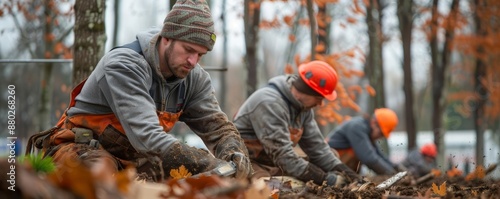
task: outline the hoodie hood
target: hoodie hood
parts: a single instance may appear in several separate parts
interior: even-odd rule
[[[300,76],[297,75],[280,75],[282,76],[277,76],[270,79],[268,83],[276,85],[279,91],[288,99],[292,106],[296,109],[303,110],[305,109],[301,103],[296,99],[295,98],[291,92],[291,90],[292,82]]]

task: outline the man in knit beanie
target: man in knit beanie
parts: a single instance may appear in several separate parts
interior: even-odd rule
[[[70,105],[58,124],[51,132],[51,136],[36,136],[32,139],[49,139],[45,141],[41,140],[32,140],[32,144],[51,142],[50,145],[36,146],[52,156],[58,163],[70,156],[76,157],[91,165],[99,158],[116,161],[115,169],[119,170],[129,166],[135,166],[141,179],[159,181],[170,178],[170,172],[183,166],[193,175],[225,168],[226,176],[233,176],[239,179],[247,179],[253,172],[248,155],[248,151],[236,128],[219,106],[209,74],[197,64],[203,55],[212,50],[215,42],[214,25],[207,3],[203,0],[178,0],[166,17],[161,30],[155,29],[139,33],[136,41],[113,49],[104,55],[90,76],[73,90]],[[189,128],[205,142],[206,150],[189,146],[169,133],[178,121],[185,123]],[[61,140],[60,137],[68,138],[75,137],[76,132],[92,133],[93,141],[78,138]],[[81,150],[95,147],[95,152]],[[90,143],[93,147],[78,147]]]

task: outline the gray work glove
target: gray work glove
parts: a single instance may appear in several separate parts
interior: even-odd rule
[[[347,183],[355,182],[356,181],[361,183],[363,181],[362,177],[355,172],[344,164],[338,164],[331,170],[336,171],[337,171],[345,175],[348,179],[346,179]]]
[[[208,172],[222,165],[227,164],[224,160],[218,159],[208,152],[208,151],[194,147],[189,146],[183,143],[177,142],[170,146],[166,154],[163,155],[162,160],[162,165],[165,173],[168,175],[172,169],[177,169],[181,166],[183,166],[190,172],[194,175],[199,173]]]
[[[244,179],[250,177],[253,173],[252,165],[251,164],[249,158],[242,153],[238,152],[234,152],[230,157],[230,161],[231,161],[236,164],[236,169],[235,178],[238,179]]]
[[[338,187],[343,187],[349,183],[346,181],[346,177],[342,174],[338,172],[334,171],[332,172],[328,172],[325,178],[326,184],[330,186]]]

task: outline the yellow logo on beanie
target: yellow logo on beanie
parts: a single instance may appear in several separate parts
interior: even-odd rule
[[[216,36],[213,32],[211,35],[211,39],[215,44],[216,38]]]

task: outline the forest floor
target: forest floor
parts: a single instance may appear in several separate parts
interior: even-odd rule
[[[101,164],[91,170],[76,162],[66,161],[64,165],[50,174],[37,174],[32,167],[21,164],[9,164],[7,159],[0,159],[0,172],[5,174],[0,176],[0,198],[33,198],[70,199],[74,198],[103,199],[140,199],[144,198],[195,199],[300,199],[363,199],[367,198],[374,199],[442,199],[487,199],[500,198],[500,180],[489,178],[488,173],[481,170],[472,177],[460,175],[451,176],[447,174],[432,178],[417,185],[407,176],[385,190],[379,190],[374,187],[391,176],[376,176],[369,179],[373,184],[362,189],[354,184],[343,188],[316,185],[311,182],[297,184],[292,181],[271,179],[265,180],[256,180],[252,182],[240,181],[230,178],[223,178],[215,175],[191,177],[186,171],[180,168],[176,172],[170,171],[170,176],[179,176],[184,178],[173,178],[161,183],[152,183],[136,180],[135,169],[130,168],[114,174]]]
[[[412,185],[402,181],[397,183],[385,190],[378,190],[374,188],[375,187],[359,191],[354,191],[348,188],[337,188],[318,186],[313,184],[307,183],[305,187],[301,189],[281,191],[278,198],[289,199],[305,198],[309,199],[324,198],[348,199],[371,198],[375,199],[379,198],[384,199],[409,199],[413,198],[418,199],[443,198],[450,199],[487,199],[500,198],[500,181],[489,179],[477,179],[468,181],[463,177],[438,177],[430,180],[430,181],[417,185]],[[374,178],[372,182],[376,182],[378,180]],[[381,177],[376,177],[381,179]]]

